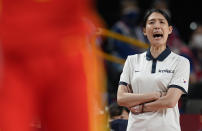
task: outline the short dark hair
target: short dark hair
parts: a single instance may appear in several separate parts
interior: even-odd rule
[[[109,107],[109,113],[111,118],[113,118],[113,117],[121,115],[123,111],[123,107],[118,105],[116,102],[114,103],[112,103]]]
[[[141,26],[146,27],[146,23],[148,18],[151,14],[155,12],[158,13],[162,14],[165,18],[167,21],[169,26],[171,26],[171,19],[169,15],[164,11],[160,9],[152,9],[148,10],[145,14],[145,15],[143,19],[143,25]]]

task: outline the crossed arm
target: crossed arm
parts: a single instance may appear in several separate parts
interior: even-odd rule
[[[156,111],[160,109],[171,108],[175,107],[180,98],[183,93],[180,89],[176,88],[169,88],[166,95],[153,102],[144,104],[144,107],[143,111],[145,112]]]
[[[156,100],[160,98],[161,94],[160,92],[148,93],[142,94],[138,94],[132,93],[131,89],[127,86],[123,85],[119,85],[117,95],[117,101],[120,106],[124,106],[129,108],[143,103]]]
[[[161,95],[160,92],[157,92],[145,94],[136,94],[128,92],[129,90],[127,86],[121,85],[120,85],[118,89],[117,97],[117,101],[119,105],[128,107],[131,111],[135,113],[139,113],[142,111],[147,112],[156,111],[160,109],[171,108],[173,108],[177,103],[183,93],[180,89],[176,88],[169,88],[166,94],[161,97],[159,96]],[[143,104],[141,105],[139,104]],[[144,104],[144,107],[143,105]]]

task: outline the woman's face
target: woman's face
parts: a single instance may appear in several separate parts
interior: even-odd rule
[[[168,21],[166,19],[162,14],[155,12],[153,12],[148,18],[146,22],[146,26],[143,30],[145,36],[146,35],[147,37],[150,42],[151,46],[159,46],[166,45],[166,42],[168,38],[168,36],[172,31],[172,26],[170,26],[168,25]]]

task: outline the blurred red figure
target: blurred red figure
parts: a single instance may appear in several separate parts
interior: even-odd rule
[[[96,121],[96,112],[92,106],[97,106],[97,111],[104,106],[99,100],[100,96],[100,84],[98,81],[103,75],[98,73],[98,65],[100,64],[95,55],[93,44],[90,44],[90,36],[93,32],[93,28],[83,18],[87,18],[96,24],[99,21],[92,11],[91,2],[88,0],[7,0],[1,0],[1,5],[0,24],[1,30],[0,32],[2,60],[0,88],[0,103],[1,107],[0,112],[0,129],[3,131],[34,131],[36,126],[42,131],[103,131],[104,127],[100,128],[96,123],[104,120],[103,116]],[[95,94],[97,100],[91,100]],[[94,118],[94,126],[92,121]],[[91,71],[90,75],[87,73]]]

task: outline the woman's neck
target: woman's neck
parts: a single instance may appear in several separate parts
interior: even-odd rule
[[[166,45],[162,45],[164,46],[151,46],[150,50],[151,54],[153,57],[153,58],[157,58],[166,48]]]

